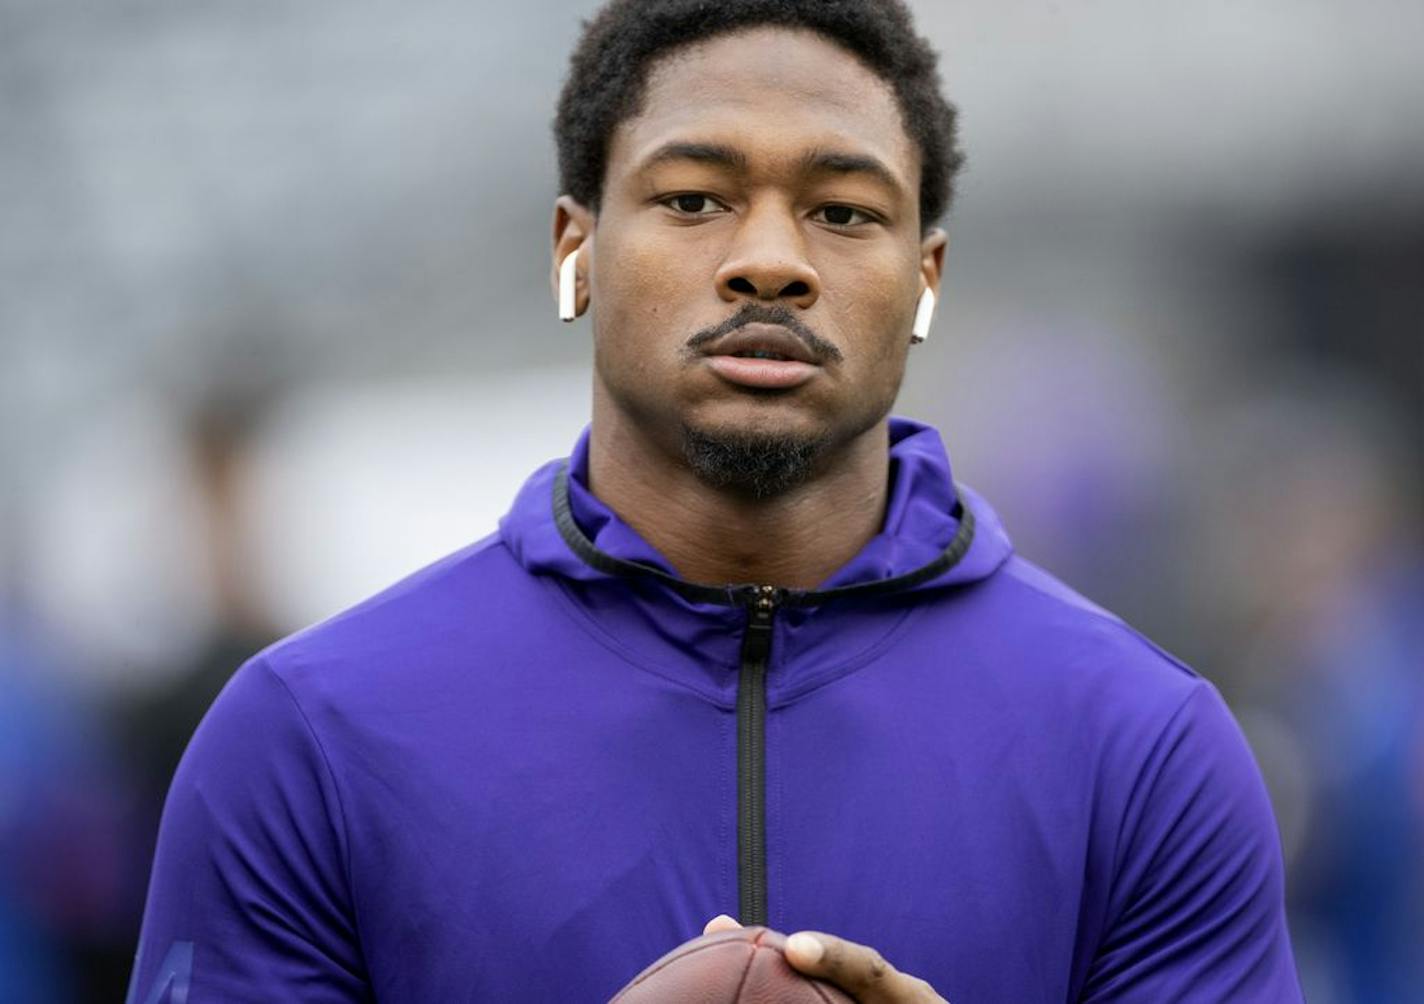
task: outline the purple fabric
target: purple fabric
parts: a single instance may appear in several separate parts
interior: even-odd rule
[[[166,804],[130,1003],[269,1001],[601,1001],[717,913],[737,913],[736,689],[743,610],[685,601],[663,585],[600,573],[571,553],[553,523],[553,463],[534,473],[495,535],[453,555],[349,611],[274,646],[240,669],[197,730]],[[1257,767],[1224,704],[1210,684],[1018,556],[984,500],[960,490],[978,523],[970,553],[949,572],[906,593],[778,613],[768,677],[766,831],[771,927],[823,929],[871,945],[955,1004],[1097,1001],[1300,1001],[1285,924],[1278,837]],[[883,531],[828,586],[906,573],[936,556],[954,535],[954,488],[937,432],[895,419],[891,503]],[[582,486],[587,437],[572,457],[574,518],[603,551],[668,567],[666,561]]]

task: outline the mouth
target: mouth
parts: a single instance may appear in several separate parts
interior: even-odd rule
[[[751,323],[737,328],[702,349],[702,353],[713,372],[724,380],[739,386],[771,390],[785,390],[799,386],[814,378],[822,369],[821,360],[811,346],[787,328],[777,324]]]
[[[807,341],[788,328],[779,324],[756,322],[742,325],[702,347],[703,355],[799,362],[819,366],[823,360]]]
[[[773,352],[760,350],[748,350],[730,354],[735,358],[749,358],[779,360],[785,360],[789,357]]]

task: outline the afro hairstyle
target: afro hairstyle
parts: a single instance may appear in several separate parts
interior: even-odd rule
[[[618,125],[638,113],[644,85],[654,62],[675,49],[722,34],[763,26],[811,30],[849,51],[891,87],[899,103],[907,132],[921,152],[920,221],[926,231],[948,210],[963,156],[956,143],[957,110],[942,94],[935,51],[915,31],[909,11],[901,0],[611,0],[583,27],[557,107],[554,125],[562,192],[598,212],[611,136]]]

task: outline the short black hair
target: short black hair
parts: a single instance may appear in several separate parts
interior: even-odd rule
[[[811,30],[846,49],[893,88],[908,133],[921,152],[920,216],[922,231],[940,219],[951,203],[954,179],[964,160],[956,142],[957,110],[942,94],[936,53],[916,31],[903,0],[611,0],[583,27],[558,104],[554,125],[562,192],[597,212],[611,137],[617,125],[637,113],[650,66],[672,50],[740,29],[769,26]]]

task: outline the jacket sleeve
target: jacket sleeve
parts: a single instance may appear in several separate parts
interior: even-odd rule
[[[200,724],[176,772],[164,809],[128,1004],[300,1001],[327,1004],[374,1000],[364,973],[353,916],[346,842],[340,801],[324,751],[286,684],[258,656],[236,673]]]
[[[1108,924],[1080,997],[1083,1002],[1202,1002],[1249,1001],[1253,1004],[1297,1003],[1303,1000],[1288,936],[1284,906],[1283,871],[1278,832],[1266,790],[1246,741],[1214,687],[1201,680],[1164,729],[1135,782],[1118,842]]]

